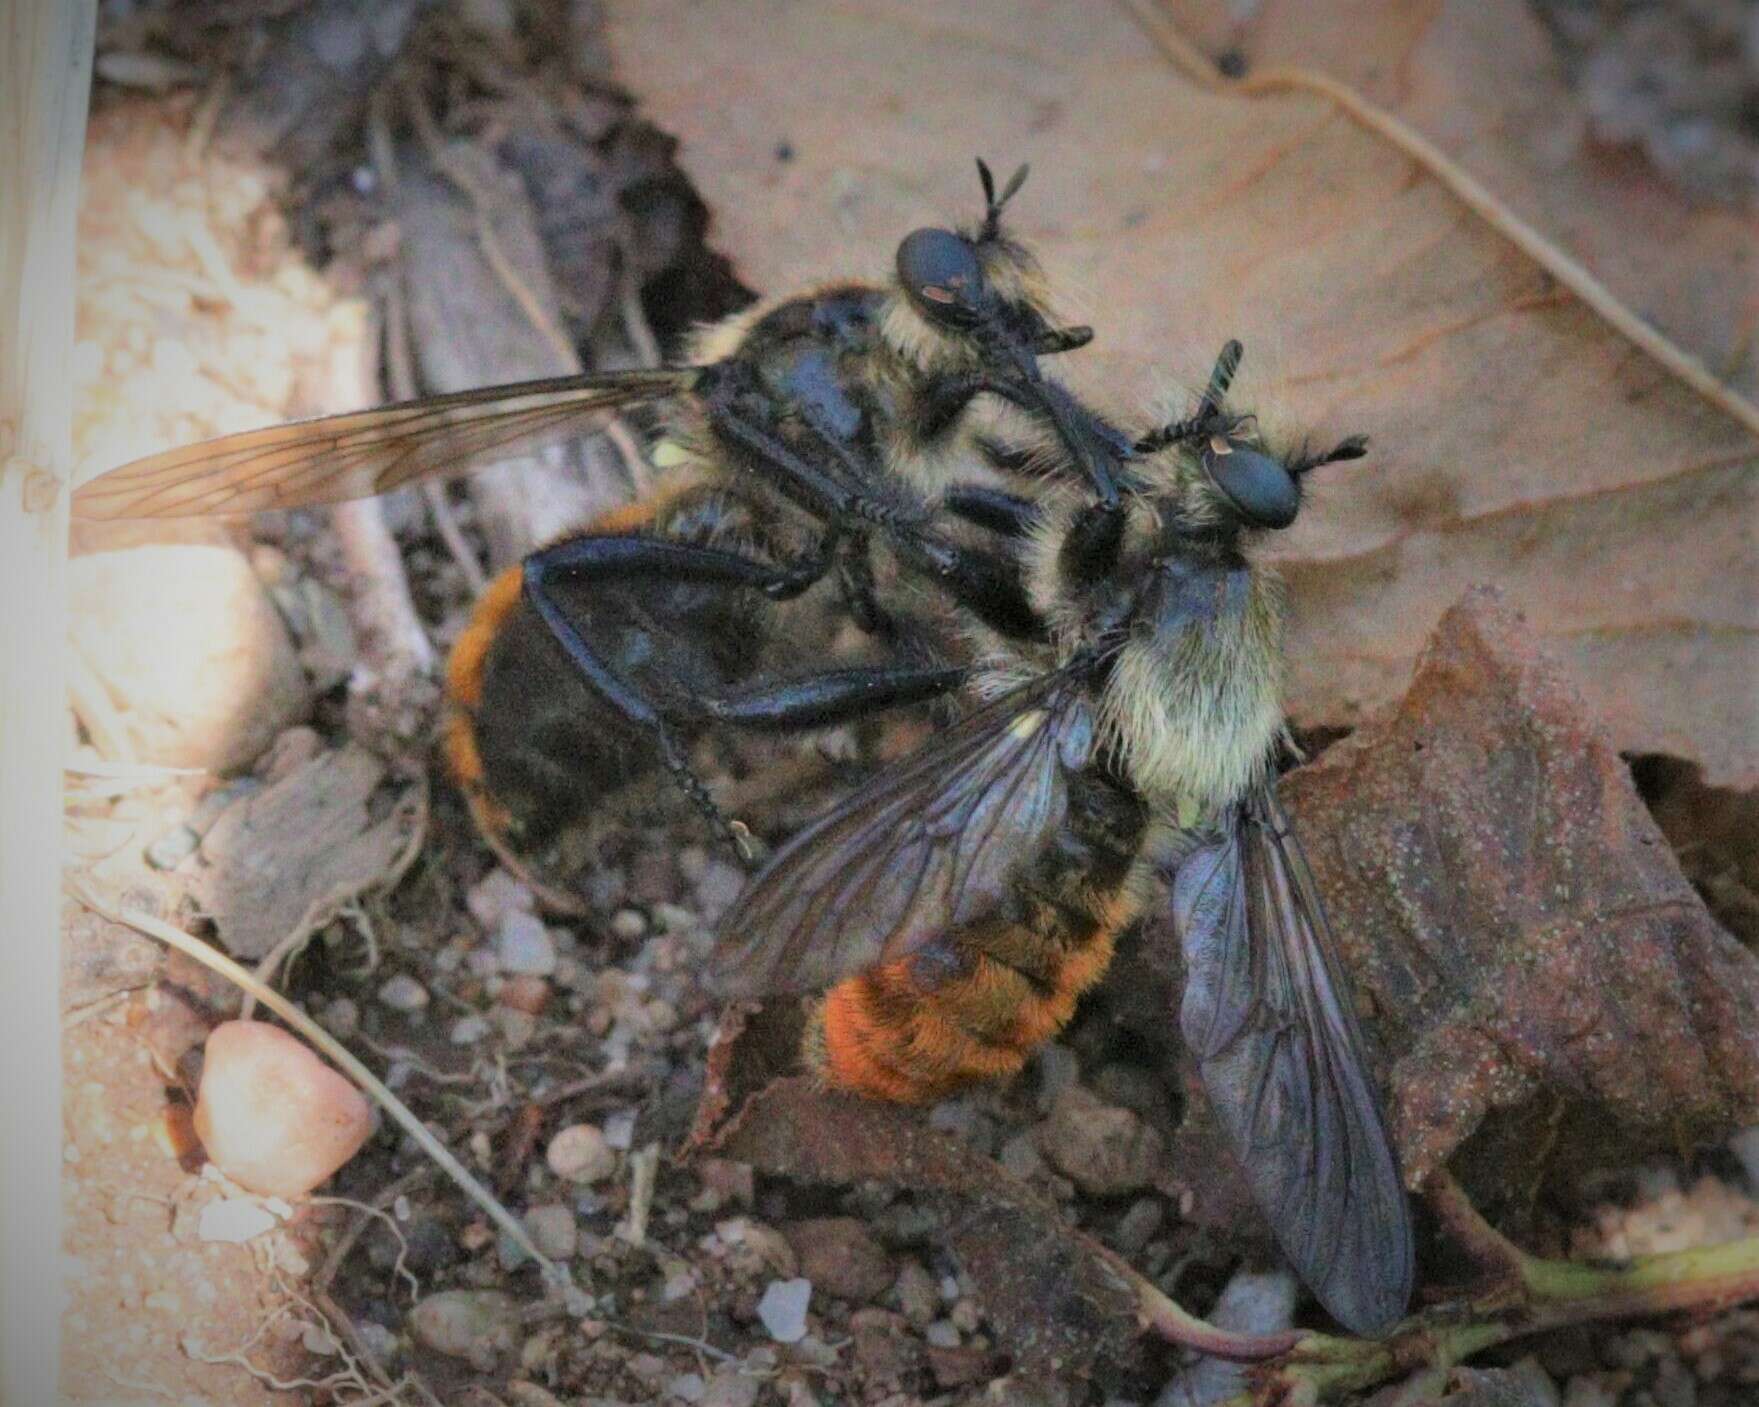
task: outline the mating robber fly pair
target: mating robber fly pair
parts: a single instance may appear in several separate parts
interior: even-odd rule
[[[1409,1207],[1315,884],[1272,786],[1282,723],[1280,588],[1251,555],[1256,538],[1294,523],[1308,471],[1365,452],[1359,438],[1317,455],[1278,452],[1227,401],[1242,348],[1225,346],[1190,416],[1132,434],[1069,394],[1039,363],[1087,344],[1091,329],[1056,325],[1036,262],[1000,223],[1025,167],[999,192],[980,161],[986,211],[974,228],[917,230],[899,244],[891,280],[833,284],[759,305],[700,333],[683,366],[486,388],[236,435],[125,465],[80,489],[74,511],[92,519],[230,513],[336,501],[483,466],[588,429],[596,412],[650,402],[660,410],[659,491],[533,553],[487,590],[449,660],[446,756],[484,835],[510,864],[540,850],[634,776],[661,768],[735,845],[747,839],[690,769],[687,743],[708,728],[806,731],[933,699],[950,703],[956,721],[783,844],[722,921],[715,964],[727,995],[815,994],[804,1057],[829,1085],[879,1099],[927,1102],[973,1080],[1015,1073],[1107,969],[1119,933],[1159,910],[1175,922],[1188,967],[1179,1024],[1256,1197],[1291,1262],[1334,1317],[1357,1332],[1384,1333],[1405,1311],[1414,1272]],[[874,639],[883,662],[773,676],[765,647],[793,633],[808,595]],[[1011,407],[1015,438],[1003,443],[971,408],[985,398]]]

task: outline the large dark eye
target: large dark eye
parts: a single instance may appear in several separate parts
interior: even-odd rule
[[[1253,448],[1219,438],[1203,449],[1202,462],[1212,481],[1250,526],[1272,529],[1286,528],[1296,519],[1301,500],[1299,484],[1281,461]]]
[[[982,272],[971,243],[951,231],[926,227],[910,234],[900,243],[896,258],[897,276],[918,310],[936,324],[957,327],[968,327],[976,320],[983,283]]]

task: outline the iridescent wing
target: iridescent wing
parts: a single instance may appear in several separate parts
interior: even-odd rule
[[[1289,1261],[1331,1314],[1353,1332],[1375,1336],[1389,1330],[1406,1312],[1414,1276],[1412,1225],[1403,1180],[1370,1077],[1347,983],[1332,956],[1329,932],[1310,868],[1272,790],[1263,786],[1231,815],[1221,834],[1184,857],[1173,880],[1172,909],[1187,968],[1180,1022],[1216,1112],[1264,1213]]]
[[[1008,899],[1013,873],[1061,826],[1068,808],[1068,773],[1086,764],[1092,749],[1094,723],[1080,678],[1053,672],[1002,696],[877,777],[787,843],[751,883],[724,921],[714,959],[720,986],[729,996],[816,990],[866,966],[919,953],[939,936],[993,912]]]
[[[581,375],[477,389],[247,431],[143,458],[97,476],[75,491],[72,514],[85,519],[151,518],[244,513],[335,502],[382,493],[431,476],[464,473],[586,433],[597,413],[690,390],[698,373],[688,368]]]

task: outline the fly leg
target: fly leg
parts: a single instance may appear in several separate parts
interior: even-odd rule
[[[715,804],[706,787],[690,769],[681,746],[656,705],[625,679],[591,646],[554,597],[553,587],[560,582],[616,582],[645,576],[758,591],[776,601],[799,595],[830,571],[840,536],[834,528],[816,551],[796,561],[775,566],[722,550],[639,536],[576,537],[530,554],[523,564],[523,592],[583,681],[626,721],[651,735],[670,778],[737,851],[746,852],[744,840]]]
[[[704,696],[692,701],[705,721],[762,731],[789,731],[831,726],[904,705],[931,700],[956,690],[970,678],[971,670],[961,667],[873,666],[824,671],[720,696]]]
[[[949,488],[943,496],[942,505],[945,510],[969,522],[1009,539],[1024,538],[1040,520],[1041,509],[1034,499],[978,484]]]
[[[754,413],[763,407],[757,392],[741,392],[735,372],[724,370],[698,387],[714,430],[742,451],[747,461],[789,499],[834,528],[853,534],[868,526],[884,530],[908,565],[940,584],[952,598],[999,631],[1014,638],[1039,638],[1044,625],[1030,606],[1017,565],[997,555],[957,545],[923,525],[927,513],[876,493],[870,485],[879,482],[877,469],[865,469],[848,459],[846,445],[838,452],[850,468],[852,483],[842,482],[789,445]]]
[[[985,372],[977,372],[944,378],[925,393],[918,405],[918,432],[930,437],[945,430],[977,394],[994,394],[1052,429],[1064,447],[1071,462],[1106,507],[1116,506],[1124,475],[1121,467],[1134,451],[1129,437],[1084,405],[1057,382],[1040,378],[1016,378]]]

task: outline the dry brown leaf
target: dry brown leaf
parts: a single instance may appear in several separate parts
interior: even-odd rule
[[[1290,775],[1282,787],[1326,899],[1341,956],[1372,1011],[1368,1026],[1391,1060],[1392,1118],[1410,1182],[1418,1183],[1462,1148],[1485,1193],[1526,1194],[1551,1167],[1622,1162],[1642,1146],[1668,1151],[1711,1142],[1759,1119],[1759,962],[1709,918],[1631,783],[1627,767],[1583,710],[1580,696],[1491,592],[1475,592],[1445,616],[1401,705]],[[1143,942],[1151,973],[1177,967],[1177,942],[1166,926],[1149,928]]]
[[[245,961],[264,957],[279,943],[296,943],[350,900],[399,877],[412,859],[425,829],[420,789],[405,789],[400,796],[380,791],[386,777],[385,765],[364,749],[351,745],[308,761],[277,782],[241,800],[224,812],[203,839],[200,852],[205,864],[192,885],[228,952]]]
[[[1750,210],[1694,201],[1632,148],[1597,144],[1548,35],[1529,0],[1477,0],[1455,5],[1419,0],[1265,0],[1244,21],[1224,0],[1139,0],[1159,7],[1207,56],[1237,55],[1249,76],[1286,65],[1318,71],[1344,82],[1413,125],[1584,264],[1626,302],[1749,398],[1759,395],[1759,302],[1753,295],[1759,222]]]
[[[1284,549],[1294,590],[1291,706],[1300,724],[1352,724],[1402,691],[1413,659],[1444,608],[1472,583],[1496,581],[1573,672],[1622,751],[1671,753],[1704,764],[1707,782],[1731,787],[1759,782],[1752,680],[1759,675],[1759,575],[1753,568],[1759,489],[1758,412],[1718,410],[1646,358],[1404,154],[1315,95],[1242,98],[1199,90],[1176,74],[1123,7],[987,0],[950,12],[891,0],[787,12],[718,0],[609,5],[617,65],[656,121],[684,139],[679,157],[718,216],[718,238],[747,284],[774,292],[824,277],[886,272],[897,240],[914,225],[977,213],[973,153],[1001,168],[1031,157],[1035,174],[1011,213],[1060,286],[1083,287],[1099,341],[1063,364],[1073,383],[1127,409],[1165,378],[1199,381],[1226,336],[1246,343],[1241,397],[1321,440],[1361,430],[1374,438],[1369,461],[1330,469]]]

